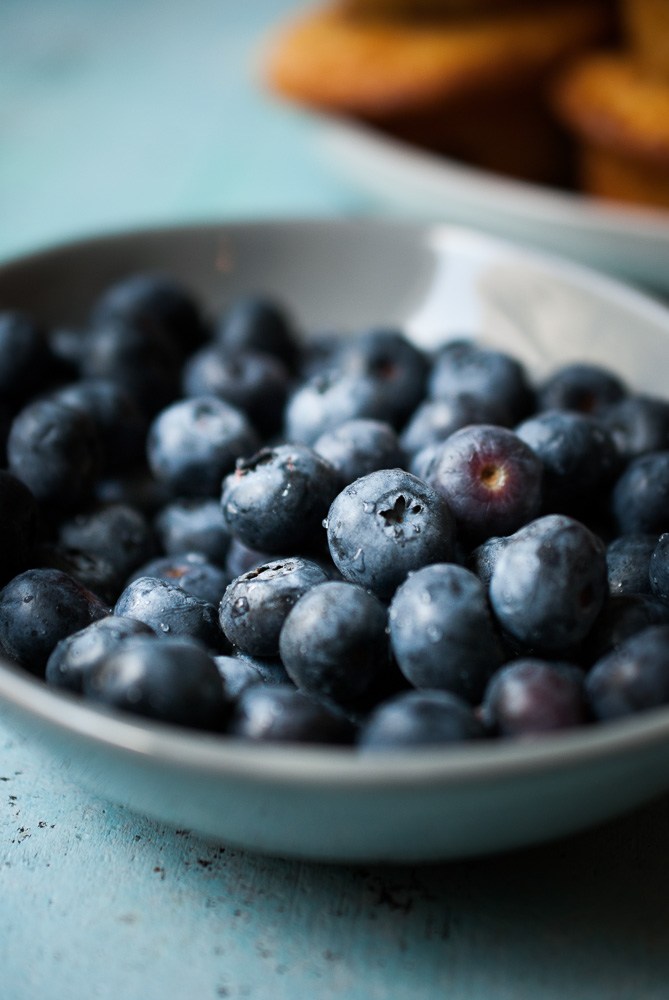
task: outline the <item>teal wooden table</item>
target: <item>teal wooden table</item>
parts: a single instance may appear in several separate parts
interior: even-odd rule
[[[669,800],[663,800],[606,827],[559,843],[498,858],[414,869],[341,868],[259,858],[202,841],[187,831],[167,829],[89,795],[70,782],[66,763],[45,757],[20,734],[0,727],[0,1000],[214,1000],[222,997],[261,1000],[435,1000],[667,1000],[669,984]],[[151,223],[217,217],[297,216],[376,212],[378,208],[341,179],[320,152],[318,127],[309,119],[272,101],[258,89],[253,67],[262,35],[288,5],[288,0],[191,0],[187,3],[166,0],[0,0],[0,258],[80,234]]]

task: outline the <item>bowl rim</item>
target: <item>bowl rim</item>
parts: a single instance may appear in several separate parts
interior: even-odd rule
[[[362,753],[354,747],[277,743],[250,743],[228,735],[183,729],[148,719],[128,717],[88,704],[71,692],[53,690],[15,666],[0,659],[0,711],[8,707],[11,711],[91,746],[150,763],[158,767],[206,774],[212,778],[239,779],[272,784],[345,788],[455,787],[464,784],[482,783],[565,770],[665,744],[669,738],[669,706],[650,710],[633,717],[602,723],[592,723],[573,730],[543,735],[535,740],[491,739],[446,746]]]
[[[425,242],[430,248],[445,247],[451,243],[486,247],[497,252],[510,254],[525,262],[537,264],[565,277],[572,283],[583,288],[594,289],[643,315],[649,321],[666,327],[669,336],[669,306],[664,304],[659,294],[647,288],[638,288],[624,279],[577,260],[572,260],[556,251],[533,246],[515,238],[501,236],[470,225],[439,220],[430,222],[399,217],[353,214],[341,216],[315,215],[260,218],[223,218],[203,221],[196,219],[106,230],[92,234],[85,233],[50,242],[0,260],[0,280],[15,270],[46,265],[63,254],[67,256],[145,241],[202,238],[233,239],[235,235],[252,231],[274,233],[283,230],[295,236],[316,234],[321,230],[337,230],[343,236],[365,230],[401,235],[404,239]]]
[[[534,224],[551,225],[610,236],[638,235],[664,246],[669,239],[669,209],[600,198],[583,192],[562,190],[538,183],[515,178],[461,162],[445,155],[415,146],[367,125],[343,117],[329,116],[309,111],[322,130],[321,143],[329,153],[343,159],[351,154],[346,148],[352,144],[354,154],[370,152],[378,158],[380,154],[389,158],[388,170],[401,170],[443,185],[450,182],[469,197],[475,197],[482,205],[502,201],[515,205],[521,200],[522,215]]]
[[[445,746],[362,753],[353,748],[281,743],[254,744],[223,734],[210,734],[116,713],[87,703],[72,693],[51,689],[34,676],[0,657],[0,711],[48,726],[52,731],[75,737],[93,747],[141,759],[154,765],[206,774],[213,779],[226,778],[289,786],[349,789],[456,786],[559,771],[669,743],[669,706],[652,709],[625,719],[593,724],[531,740],[490,740]],[[64,253],[82,253],[142,240],[170,239],[266,230],[302,233],[325,228],[354,233],[359,227],[402,233],[407,238],[441,242],[444,238],[472,240],[535,262],[627,305],[669,330],[669,310],[652,297],[616,279],[554,254],[459,225],[361,217],[303,218],[198,221],[125,229],[61,241],[0,261],[0,276],[16,268],[39,267]]]

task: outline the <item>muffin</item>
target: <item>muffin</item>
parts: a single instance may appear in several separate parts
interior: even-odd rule
[[[584,57],[562,74],[555,84],[554,102],[558,115],[581,143],[580,168],[582,186],[585,191],[596,196],[669,209],[669,85],[648,76],[635,59],[624,53]]]
[[[564,59],[603,39],[610,28],[611,8],[605,0],[570,1],[562,3],[491,12],[475,17],[429,21],[399,21],[354,17],[341,5],[307,13],[278,33],[267,54],[266,73],[269,86],[282,96],[331,113],[353,117],[424,148],[466,160],[472,164],[535,181],[560,184],[566,178],[565,140],[543,105],[542,86],[547,75]]]
[[[552,2],[552,0],[340,0],[340,7],[346,13],[354,17],[390,19],[397,18],[413,20],[424,18],[434,20],[455,17],[465,17],[482,13],[506,10],[513,8],[531,7]]]
[[[496,95],[538,81],[564,59],[599,41],[609,28],[609,4],[595,1],[571,0],[567,3],[523,11],[511,11],[463,20],[447,20],[429,23],[355,19],[337,6],[307,13],[279,31],[266,56],[266,75],[270,86],[285,97],[331,112],[357,115],[380,121],[392,115],[422,111],[475,95]]]
[[[669,83],[669,0],[623,0],[622,11],[630,47],[640,67],[651,76]]]

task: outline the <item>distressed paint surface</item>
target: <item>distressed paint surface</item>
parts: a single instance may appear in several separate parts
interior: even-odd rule
[[[568,1000],[615,997],[619,1000],[665,1000],[669,978],[669,870],[666,864],[669,800],[661,801],[624,820],[553,845],[496,858],[415,868],[334,867],[268,859],[208,843],[186,831],[167,829],[81,791],[70,783],[64,766],[35,752],[21,737],[3,733],[0,742],[0,816],[0,960],[3,1000],[61,1000],[84,996],[102,1000],[162,1000],[234,998],[293,1000],[312,997],[378,1000],[397,998],[468,1000],[472,998]]]

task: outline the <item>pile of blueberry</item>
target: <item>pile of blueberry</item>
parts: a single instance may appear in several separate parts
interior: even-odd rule
[[[1,537],[0,646],[4,657],[52,685],[104,707],[246,739],[347,744],[365,751],[505,736],[526,736],[613,719],[669,703],[669,402],[631,391],[613,372],[581,362],[562,367],[540,385],[532,384],[520,361],[467,340],[452,341],[428,356],[396,329],[370,329],[353,338],[322,334],[300,342],[287,311],[262,297],[233,301],[218,320],[207,318],[190,292],[168,278],[140,275],[111,286],[95,303],[86,330],[44,329],[23,313],[0,312],[0,533]]]

